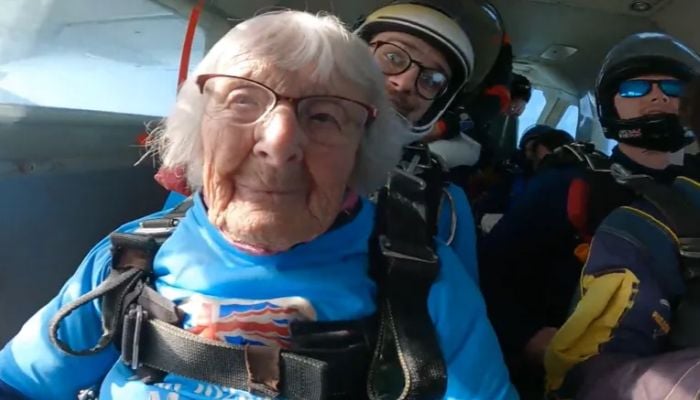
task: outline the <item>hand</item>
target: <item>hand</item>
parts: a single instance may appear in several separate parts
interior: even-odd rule
[[[527,360],[533,364],[542,365],[544,360],[544,355],[546,350],[556,333],[558,329],[553,327],[544,327],[537,332],[529,341],[525,347],[524,353]]]

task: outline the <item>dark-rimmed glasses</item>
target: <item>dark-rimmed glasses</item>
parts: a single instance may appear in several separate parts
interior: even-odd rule
[[[262,83],[246,78],[231,75],[219,74],[204,74],[197,77],[196,82],[201,93],[209,92],[213,97],[220,111],[226,114],[233,124],[248,125],[258,122],[277,106],[279,102],[284,101],[291,104],[302,129],[312,135],[341,135],[348,130],[353,130],[365,128],[376,118],[377,112],[376,108],[356,100],[334,95],[314,95],[299,97],[291,97],[281,95]]]
[[[416,92],[421,97],[427,100],[432,100],[442,95],[446,92],[449,82],[449,78],[446,73],[440,70],[426,67],[421,63],[413,59],[407,51],[395,44],[381,41],[376,41],[371,43],[375,59],[380,67],[381,71],[386,75],[392,76],[401,74],[407,71],[412,65],[416,65],[419,70],[415,83]]]

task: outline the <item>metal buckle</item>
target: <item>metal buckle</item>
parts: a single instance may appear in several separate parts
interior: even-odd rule
[[[429,264],[433,264],[437,262],[438,258],[434,251],[426,247],[423,255],[415,254],[406,254],[406,252],[397,250],[390,240],[386,235],[380,235],[379,240],[380,248],[381,252],[384,256],[399,259],[414,261]]]
[[[700,258],[700,238],[690,237],[692,238],[679,238],[680,244],[680,254],[685,257],[690,258]]]
[[[406,168],[407,172],[412,174],[417,172],[416,168],[426,169],[431,167],[431,154],[429,149],[426,145],[422,144],[410,144],[404,146],[404,157],[407,155],[412,155],[411,161],[407,164],[410,165]],[[405,164],[406,160],[404,159],[402,163]]]
[[[124,317],[124,320],[122,334],[122,360],[125,364],[129,365],[132,370],[138,369],[141,365],[139,358],[140,352],[140,343],[142,327],[144,322],[148,316],[148,312],[144,310],[140,304],[132,304]],[[123,355],[130,353],[130,358],[127,360]],[[125,333],[133,331],[133,335],[128,335]]]
[[[695,280],[700,278],[700,238],[692,237],[686,237],[684,238],[679,238],[680,245],[679,248],[679,253],[681,257],[681,263],[683,275],[686,280]]]
[[[610,171],[614,179],[620,184],[624,185],[631,181],[636,180],[644,179],[645,180],[653,180],[649,175],[641,174],[633,174],[621,165],[616,163],[615,163],[610,166]]]
[[[78,393],[77,400],[97,400],[98,398],[96,391],[94,388],[89,388],[91,389],[86,389],[82,390]]]
[[[403,177],[417,186],[418,190],[422,191],[427,188],[427,184],[424,180],[419,177],[399,168],[395,168],[389,175],[387,185],[387,187],[391,188],[394,177],[399,176]]]

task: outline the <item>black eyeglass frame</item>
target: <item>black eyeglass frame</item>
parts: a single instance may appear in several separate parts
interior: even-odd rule
[[[409,52],[395,43],[380,41],[375,41],[369,44],[373,50],[373,55],[376,55],[377,50],[381,47],[387,45],[393,46],[405,54],[409,61],[405,68],[397,72],[387,72],[382,70],[383,73],[388,76],[394,76],[402,74],[409,70],[414,63],[418,67],[419,71],[414,84],[415,85],[416,93],[422,98],[426,100],[434,100],[442,96],[447,92],[450,85],[450,78],[447,73],[439,69],[426,67],[424,64],[412,58]],[[418,82],[421,76],[426,71],[433,71],[444,75],[446,79],[446,83],[442,89],[433,97],[427,96],[421,92]]]

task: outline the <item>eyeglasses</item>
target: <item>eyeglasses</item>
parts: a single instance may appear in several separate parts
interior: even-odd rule
[[[298,97],[282,96],[263,84],[247,78],[220,74],[205,74],[197,77],[196,82],[202,94],[207,90],[213,96],[217,110],[218,115],[229,118],[232,123],[239,125],[250,125],[258,122],[277,106],[278,102],[285,101],[290,103],[302,129],[313,138],[325,140],[345,136],[350,131],[366,128],[377,116],[376,108],[358,101],[340,96],[328,95],[317,95]]]
[[[427,100],[432,100],[444,94],[447,90],[449,78],[444,72],[436,69],[428,68],[412,58],[407,51],[396,45],[388,42],[377,41],[370,44],[374,51],[374,56],[379,65],[382,72],[386,75],[392,76],[401,74],[408,70],[414,64],[418,67],[419,71],[415,84],[418,95]]]
[[[646,79],[634,79],[632,80],[623,81],[620,85],[618,91],[621,97],[628,98],[639,98],[648,95],[652,90],[654,84],[658,85],[661,91],[667,96],[676,98],[681,96],[684,90],[685,84],[679,80],[673,79],[652,80]]]

